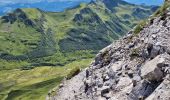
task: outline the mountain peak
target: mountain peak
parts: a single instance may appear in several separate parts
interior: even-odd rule
[[[116,5],[119,4],[125,4],[129,3],[123,0],[96,0],[96,2],[111,3]]]
[[[125,1],[121,0],[97,0],[96,3],[100,4],[104,4],[110,11],[115,12],[115,7],[117,7],[121,5],[123,6],[124,5],[134,6],[134,4],[131,4]]]
[[[8,13],[7,15],[3,16],[2,16],[1,20],[2,18],[3,22],[10,22],[11,24],[18,20],[19,21],[21,21],[28,25],[34,26],[34,24],[33,20],[38,19],[40,18],[42,14],[41,13],[42,11],[40,9],[36,8],[18,8],[12,12]]]
[[[124,37],[108,46],[100,51],[96,56],[93,63],[86,69],[81,72],[70,80],[67,80],[62,83],[62,87],[60,87],[55,96],[49,97],[55,99],[62,99],[60,100],[69,99],[75,100],[81,98],[80,100],[140,100],[158,100],[160,99],[165,100],[169,98],[170,88],[170,55],[170,30],[168,29],[170,25],[170,16],[169,12],[170,4],[169,0],[158,10],[156,15],[152,16],[149,20],[139,24],[139,29],[137,33],[131,31]],[[70,92],[74,90],[74,93]]]

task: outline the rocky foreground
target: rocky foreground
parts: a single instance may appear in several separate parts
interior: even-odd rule
[[[57,92],[55,96],[48,97],[48,99],[53,100],[145,100],[170,100],[170,12],[167,12],[166,14],[160,17],[153,18],[144,28],[140,33],[134,36],[133,32],[129,32],[127,36],[117,41],[99,52],[91,66],[70,80],[64,82],[60,89]]]

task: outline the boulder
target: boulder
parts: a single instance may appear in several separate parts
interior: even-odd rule
[[[112,92],[110,92],[108,93],[103,95],[103,98],[104,96],[107,100],[111,98],[112,96]]]
[[[97,100],[108,100],[104,97],[98,97]]]
[[[150,58],[153,58],[157,56],[158,55],[161,48],[160,46],[153,46],[151,51],[150,54]]]
[[[104,83],[102,78],[98,78],[95,80],[96,86],[98,86],[100,89],[102,87]]]
[[[141,77],[137,75],[136,74],[133,78],[133,80],[137,82],[141,81]]]
[[[103,86],[101,90],[101,95],[103,96],[105,94],[109,93],[110,89],[110,87],[108,86]]]
[[[130,43],[128,46],[128,48],[133,48],[135,45],[135,43]]]
[[[121,77],[119,80],[118,85],[117,83],[116,89],[121,90],[126,87],[132,84],[132,80],[128,77]]]
[[[64,85],[62,82],[59,86],[59,88],[62,88]]]
[[[90,79],[86,79],[85,82],[87,84],[91,84],[92,82],[92,80]]]
[[[106,81],[108,81],[110,79],[108,75],[106,74],[103,75],[103,80]]]
[[[154,39],[156,39],[157,35],[153,34],[152,37]]]
[[[160,55],[158,56],[152,60],[147,62],[146,62],[144,66],[142,66],[141,71],[141,76],[145,79],[149,80],[150,81],[161,81],[163,77],[163,73],[161,69],[161,65],[160,67],[157,66],[164,63],[165,59],[160,56],[162,55]]]
[[[120,71],[122,69],[123,61],[118,61],[114,63],[114,65],[113,63],[111,67],[114,72]]]
[[[134,78],[133,77],[134,72],[131,70],[128,71],[128,75],[130,78]]]

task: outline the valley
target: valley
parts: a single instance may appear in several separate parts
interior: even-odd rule
[[[98,51],[125,35],[125,34],[141,21],[147,18],[157,10],[158,6],[141,6],[128,3],[121,0],[96,0],[98,1],[93,1],[87,4],[83,3],[75,7],[66,10],[62,12],[49,12],[38,9],[28,8],[19,8],[12,12],[1,17],[0,20],[0,88],[0,99],[5,100],[19,100],[17,99],[28,100],[32,99],[35,100],[40,100],[45,98],[50,90],[57,87],[64,78],[69,79],[75,75],[83,69],[89,66],[93,60]]]

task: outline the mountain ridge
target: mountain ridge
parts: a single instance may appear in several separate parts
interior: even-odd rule
[[[152,9],[152,7],[148,7],[138,6],[120,4],[116,6],[107,8],[104,3],[100,2],[95,4],[82,4],[78,7],[70,10],[66,10],[62,12],[48,12],[37,9],[25,8],[27,9],[18,9],[13,12],[1,17],[0,22],[0,66],[0,99],[9,99],[13,98],[15,100],[21,99],[28,100],[33,99],[37,100],[45,98],[46,94],[48,94],[48,91],[56,86],[58,87],[63,78],[69,79],[74,76],[83,69],[87,67],[90,63],[95,54],[102,48],[108,45],[120,37],[121,37],[141,20],[151,15],[155,10]],[[141,14],[135,13],[139,11],[143,12]],[[114,11],[116,13],[111,13]]]
[[[74,8],[77,9],[82,8],[82,10],[80,10],[80,13],[78,13],[74,16],[73,21],[74,22],[76,27],[80,26],[84,27],[85,24],[85,26],[90,27],[96,27],[94,23],[99,23],[100,26],[100,24],[103,25],[98,27],[104,27],[106,28],[105,32],[104,32],[104,28],[100,33],[100,30],[97,31],[99,31],[98,34],[101,33],[106,33],[107,30],[110,30],[108,37],[106,37],[103,35],[101,39],[106,42],[106,44],[103,42],[105,44],[101,45],[102,47],[95,47],[101,49],[104,46],[109,45],[114,38],[117,39],[118,39],[118,37],[122,35],[126,32],[121,32],[120,28],[125,27],[130,23],[127,20],[127,24],[123,25],[123,24],[121,25],[117,22],[114,19],[114,23],[117,23],[117,26],[113,27],[110,25],[113,25],[113,22],[107,22],[107,17],[104,19],[105,15],[101,15],[100,18],[99,15],[101,13],[96,14],[96,11],[94,14],[94,10],[97,10],[92,8],[91,9],[91,4],[89,4],[90,6],[85,7],[86,5],[87,4],[83,4],[78,8]],[[52,19],[52,17],[54,13],[49,13],[52,15],[48,15],[48,12],[43,12],[42,10],[36,9],[31,9],[27,8],[29,9],[19,9],[15,10],[13,14],[12,13],[7,16],[3,16],[2,19],[3,21],[10,22],[11,24],[16,21],[19,21],[24,22],[24,23],[26,26],[35,27],[38,33],[46,33],[45,29],[46,30],[50,29],[51,31],[55,31],[55,30],[50,28],[54,27],[54,23],[51,22],[55,20],[56,19]],[[65,34],[71,34],[69,35],[72,39],[71,40],[68,38],[63,40],[59,42],[59,46],[60,46],[62,51],[66,50],[70,50],[69,49],[65,49],[65,46],[63,48],[63,45],[72,45],[73,46],[72,50],[76,50],[77,46],[76,47],[77,43],[73,42],[76,41],[73,39],[77,38],[79,42],[80,41],[83,41],[79,44],[89,41],[88,43],[92,40],[88,39],[90,40],[86,40],[90,37],[85,38],[85,37],[80,36],[80,40],[77,36],[74,36],[79,34],[72,34],[72,32],[74,32],[81,33],[81,29],[84,33],[86,30],[80,28],[79,30],[73,28],[67,33]],[[144,17],[146,12],[144,12],[144,15],[138,15],[137,17],[137,12],[142,10],[144,11],[146,10],[139,8],[135,10],[139,10],[135,13],[131,15],[136,16],[134,17],[138,18],[138,16],[143,16],[143,19]],[[110,16],[111,16],[121,22],[123,20],[120,20],[117,16],[111,15]],[[97,34],[93,31],[90,30],[84,34],[88,34],[92,32],[93,34]],[[87,14],[90,18],[94,18],[92,19],[88,19],[88,17],[83,18],[85,19],[80,19],[84,16],[86,16]],[[88,47],[88,45],[89,44],[84,44],[84,46],[87,45],[86,49],[87,48],[92,49],[94,48]],[[83,50],[83,48],[80,44],[79,48],[81,51],[81,47]],[[68,24],[71,22],[72,24],[72,19],[68,19],[70,21]],[[65,41],[66,41],[71,44],[63,44],[66,43]],[[132,26],[127,27],[126,31],[128,29]],[[69,12],[71,10],[66,10],[66,12]],[[75,27],[71,25],[67,27]],[[85,40],[81,40],[81,38],[84,38]],[[46,26],[43,26],[41,25],[46,24]],[[36,16],[32,16],[35,14],[36,12]],[[98,40],[99,39],[92,39],[94,40]],[[135,19],[137,20],[141,19],[140,17],[139,19]],[[101,16],[104,16],[103,19]],[[119,32],[119,35],[116,33]],[[116,2],[121,2],[119,1],[118,1]],[[147,10],[146,11],[150,11],[148,10]],[[18,11],[19,13],[16,12]],[[20,15],[17,14],[22,14]],[[105,21],[106,19],[106,22],[103,21]],[[84,25],[83,24],[81,23],[84,23]],[[108,39],[110,38],[111,40]],[[16,15],[16,19],[15,17]],[[109,15],[108,17],[109,19]],[[124,23],[123,21],[122,23]],[[110,33],[110,37],[109,35]],[[92,37],[94,37],[93,35]],[[105,37],[105,39],[103,38]],[[97,41],[99,42],[101,41]],[[94,41],[93,43],[95,43]],[[53,20],[50,20],[51,19]],[[115,28],[116,27],[118,28]],[[112,34],[113,33],[115,34]],[[96,35],[95,36],[96,38]]]
[[[110,45],[100,51],[96,56],[94,60],[89,67],[82,71],[76,76],[69,80],[64,80],[61,84],[59,90],[56,89],[55,93],[52,95],[48,95],[46,100],[51,100],[56,99],[61,100],[65,99],[76,100],[74,99],[83,100],[168,100],[170,97],[169,95],[170,91],[170,53],[169,36],[170,32],[169,28],[170,22],[169,17],[170,19],[170,1],[166,0],[163,6],[154,14],[147,20],[146,19],[145,24],[139,23],[140,29],[137,26],[124,37],[114,42]],[[139,32],[135,32],[136,29]]]

